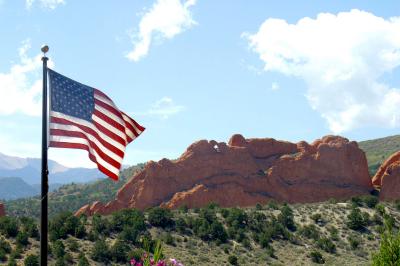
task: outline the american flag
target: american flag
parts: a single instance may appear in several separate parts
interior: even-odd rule
[[[90,159],[97,164],[99,170],[112,179],[118,180],[119,173],[124,155],[126,146],[142,133],[145,129],[134,120],[117,108],[111,99],[99,90],[85,85],[68,78],[48,68],[50,83],[50,121],[49,126],[50,130],[49,147],[80,149],[88,151]]]

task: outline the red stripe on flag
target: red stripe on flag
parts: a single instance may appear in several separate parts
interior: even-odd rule
[[[90,154],[90,150],[88,146],[83,144],[70,143],[60,142],[50,141],[50,146],[53,147],[59,148],[63,148],[80,149],[85,150],[89,153],[89,157],[93,162],[97,164],[99,170],[112,179],[118,181],[118,175],[115,174],[110,171],[105,167],[99,163],[98,163],[96,158],[91,152]]]
[[[103,113],[97,110],[94,110],[93,115],[95,115],[115,128],[121,131],[121,132],[125,132],[125,128],[121,124],[114,120],[109,117]]]
[[[89,127],[70,121],[66,119],[54,117],[53,116],[49,119],[51,123],[67,125],[72,125],[77,127],[83,131],[95,137],[101,144],[114,153],[122,157],[124,156],[124,152],[119,149],[103,139],[99,135],[96,131]],[[116,138],[112,137],[115,135],[113,133],[113,136],[109,135],[106,132],[100,131],[115,141],[125,146],[125,141],[121,141],[120,137]]]
[[[84,139],[89,142],[89,146],[94,149],[101,158],[108,163],[118,169],[122,168],[121,167],[121,163],[118,162],[113,159],[106,154],[92,141],[84,134],[80,132],[56,129],[51,129],[49,133],[53,136],[62,136],[75,137]]]
[[[97,99],[95,99],[95,105],[101,106],[102,107],[108,111],[112,113],[118,117],[122,120],[123,120],[123,118],[120,112],[112,106]]]

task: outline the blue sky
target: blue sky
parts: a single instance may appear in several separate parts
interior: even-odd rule
[[[127,148],[125,164],[131,164],[164,158],[176,158],[193,142],[200,139],[227,141],[232,134],[240,133],[247,137],[270,137],[297,142],[301,140],[311,141],[328,134],[339,134],[354,140],[363,140],[398,134],[400,127],[400,1],[234,1],[188,0],[120,1],[108,1],[32,0],[22,1],[0,0],[0,34],[3,38],[0,53],[0,152],[19,156],[40,157],[40,80],[41,74],[40,47],[44,42],[50,46],[50,64],[57,71],[75,80],[100,89],[110,96],[119,107],[148,129]],[[84,151],[50,150],[50,157],[68,166],[92,166]]]

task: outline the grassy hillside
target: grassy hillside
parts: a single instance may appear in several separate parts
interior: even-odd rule
[[[51,252],[50,265],[96,265],[125,265],[133,258],[139,259],[145,250],[154,251],[155,240],[161,240],[165,258],[175,258],[186,265],[315,265],[324,261],[326,265],[370,265],[372,254],[378,250],[384,219],[396,229],[400,221],[400,204],[380,204],[372,197],[356,198],[349,202],[329,202],[314,204],[279,205],[272,202],[264,206],[259,205],[254,208],[239,209],[235,208],[221,208],[212,204],[205,208],[188,210],[184,208],[172,211],[155,208],[142,213],[135,210],[125,210],[106,217],[96,216],[92,218],[77,218],[68,213],[59,214],[51,220],[49,233]],[[10,265],[23,265],[23,261],[31,254],[30,259],[34,260],[39,248],[37,226],[34,220],[24,220],[6,217],[0,219],[0,261],[15,263]]]
[[[391,136],[383,138],[365,141],[359,142],[359,147],[365,151],[367,158],[369,167],[370,175],[374,175],[381,164],[386,159],[395,152],[400,151],[400,134],[395,136]]]
[[[121,172],[120,180],[116,182],[110,179],[99,180],[91,183],[81,184],[70,184],[61,186],[60,188],[53,192],[49,193],[49,216],[51,217],[57,213],[64,211],[69,211],[74,212],[84,205],[96,201],[107,202],[114,198],[116,193],[120,187],[122,187],[133,174],[135,172],[143,168],[144,164],[139,164],[137,165],[126,169]],[[7,201],[5,202],[7,213],[12,216],[23,216],[39,218],[40,214],[40,196],[28,198]]]

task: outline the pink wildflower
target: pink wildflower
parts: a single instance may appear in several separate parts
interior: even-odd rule
[[[136,261],[133,257],[130,261],[130,264],[135,266],[136,265]]]
[[[166,266],[166,264],[164,260],[160,260],[160,262],[159,260],[156,266]]]
[[[170,263],[171,261],[172,265],[177,265],[177,260],[173,258],[170,258]]]

